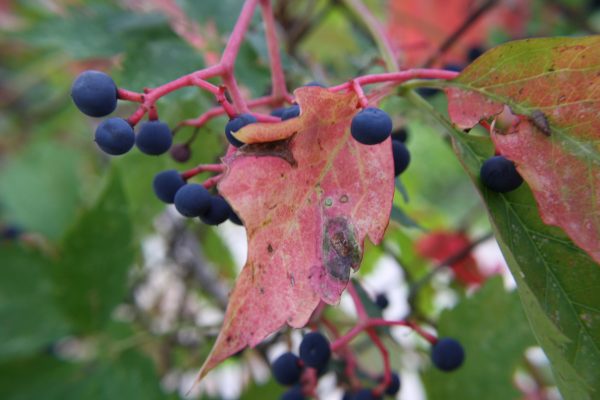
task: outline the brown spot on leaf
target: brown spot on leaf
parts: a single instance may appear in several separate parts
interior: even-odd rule
[[[345,281],[349,280],[350,270],[358,267],[360,260],[360,247],[356,240],[355,234],[352,226],[345,217],[340,216],[326,221],[323,239],[324,265],[327,272],[333,277],[341,281]]]
[[[295,133],[289,138],[284,140],[262,143],[246,144],[239,149],[239,152],[245,155],[251,155],[259,157],[267,156],[278,157],[283,159],[289,163],[293,167],[297,167],[297,163],[289,147],[291,140],[295,137]]]
[[[270,242],[267,247],[267,251],[270,253],[274,252],[273,251],[273,248]]]

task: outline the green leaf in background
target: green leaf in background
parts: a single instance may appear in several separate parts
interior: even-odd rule
[[[91,331],[101,328],[108,318],[114,307],[122,301],[127,289],[127,273],[134,258],[134,252],[132,244],[132,225],[127,199],[119,172],[115,167],[110,175],[106,186],[96,204],[89,210],[85,212],[64,239],[53,272],[58,297],[61,305],[71,320],[75,328],[82,331]]]
[[[489,138],[467,135],[448,126],[453,135],[455,150],[464,166],[483,196],[498,241],[517,284],[524,308],[536,337],[552,364],[553,371],[559,388],[565,399],[595,399],[600,392],[600,298],[600,267],[582,250],[573,244],[560,229],[543,224],[532,194],[525,183],[517,190],[504,194],[494,193],[482,187],[478,177],[482,162],[493,154],[493,146]]]
[[[39,356],[32,358],[8,362],[0,365],[0,397],[4,400],[30,400],[34,399],[55,400],[113,400],[117,399],[138,400],[157,400],[165,398],[159,385],[159,381],[151,361],[135,351],[129,351],[114,358],[98,360],[85,364],[65,362],[49,356]]]
[[[33,144],[12,160],[0,171],[0,199],[5,215],[12,223],[16,223],[26,230],[41,233],[52,239],[58,239],[72,221],[74,217],[81,199],[78,170],[82,157],[74,150],[62,146],[57,142],[41,141]]]
[[[11,357],[28,355],[46,346],[67,333],[68,325],[54,301],[52,294],[52,282],[48,274],[53,262],[37,252],[25,248],[21,246],[6,243],[0,245],[0,360]]]
[[[469,298],[465,298],[453,309],[444,311],[441,315],[438,326],[439,337],[451,337],[457,339],[465,349],[465,362],[459,369],[451,373],[440,371],[432,367],[423,376],[429,400],[445,399],[478,400],[502,400],[519,398],[521,394],[513,384],[513,375],[517,367],[523,359],[525,349],[531,346],[535,343],[516,292],[507,292],[500,277],[491,279],[475,294]]]

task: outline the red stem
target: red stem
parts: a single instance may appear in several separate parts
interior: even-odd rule
[[[365,85],[371,84],[392,82],[398,84],[414,79],[439,79],[448,80],[453,79],[460,74],[457,72],[440,69],[412,69],[398,72],[375,74],[361,76],[350,81],[330,88],[329,91],[336,92],[351,89],[354,84]]]
[[[357,312],[358,318],[360,322],[366,322],[369,318],[367,313],[355,287],[354,288],[354,284],[351,280],[347,286],[348,291],[354,303]]]
[[[261,0],[260,3],[264,26],[268,52],[270,63],[272,86],[272,96],[278,99],[282,99],[291,97],[288,93],[285,80],[285,76],[282,65],[280,56],[278,39],[276,33],[276,27],[271,2],[270,0]]]
[[[184,180],[187,180],[201,173],[206,172],[217,172],[222,173],[226,169],[225,165],[221,164],[201,164],[190,170],[183,172],[181,175]]]
[[[220,180],[224,177],[224,174],[219,174],[204,181],[202,184],[205,187],[203,188],[209,189],[217,185]]]
[[[389,385],[391,381],[391,369],[389,357],[389,354],[385,346],[381,341],[376,332],[373,328],[367,328],[366,332],[370,337],[373,342],[380,352],[383,360],[384,368],[384,373],[382,382],[374,389],[375,394],[381,396],[386,389]]]

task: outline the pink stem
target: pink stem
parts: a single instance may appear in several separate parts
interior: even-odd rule
[[[359,100],[359,102],[362,108],[364,108],[368,107],[368,100],[361,86],[356,80],[351,80],[352,88],[357,95]]]
[[[276,33],[276,29],[271,2],[270,0],[261,0],[260,5],[265,29],[265,33],[272,77],[272,96],[276,98],[282,98],[289,95],[286,88],[285,75],[283,69],[279,52],[279,42]]]
[[[355,287],[354,288],[354,284],[351,280],[347,286],[348,291],[354,303],[358,316],[359,322],[366,322],[369,318],[367,313]]]
[[[381,341],[376,332],[373,328],[367,328],[366,332],[370,337],[373,342],[380,352],[382,356],[384,367],[384,373],[382,382],[378,386],[375,390],[377,395],[382,395],[391,382],[391,369],[389,357],[389,354],[385,346]]]
[[[142,94],[131,91],[125,90],[127,89],[118,88],[117,94],[119,99],[133,102],[137,102],[140,103],[144,101],[144,95]]]
[[[453,79],[460,74],[457,72],[438,69],[413,69],[399,72],[375,74],[358,77],[348,82],[329,88],[330,91],[335,92],[351,89],[355,82],[360,85],[366,85],[380,83],[393,82],[396,84],[400,84],[409,80],[416,79],[439,79],[448,80]]]
[[[217,185],[220,180],[224,177],[224,174],[219,174],[204,181],[202,185],[207,189],[209,189]]]
[[[226,169],[225,165],[221,164],[201,164],[190,170],[183,172],[181,175],[184,180],[187,180],[203,172],[222,172]]]
[[[353,339],[359,334],[366,328],[366,323],[359,323],[351,329],[344,335],[332,342],[331,347],[331,351],[335,352],[344,347]]]

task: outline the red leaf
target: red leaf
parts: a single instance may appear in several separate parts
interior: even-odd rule
[[[403,67],[408,68],[422,65],[458,27],[462,25],[466,19],[481,3],[470,0],[422,0],[418,1],[394,0],[390,2],[388,30],[390,39],[395,48],[400,51],[403,58]],[[501,0],[482,17],[477,20],[444,55],[440,60],[441,64],[450,63],[465,63],[468,50],[472,47],[481,46],[486,43],[487,36],[494,30],[503,29],[515,36],[520,36],[524,31],[529,15],[529,0]]]
[[[470,238],[461,232],[450,232],[438,231],[427,234],[419,239],[416,244],[416,251],[422,257],[441,262],[461,252],[471,244]],[[453,270],[458,281],[468,286],[481,284],[486,278],[479,269],[477,262],[471,253],[449,266]]]
[[[374,146],[362,145],[352,139],[349,129],[351,119],[357,111],[358,98],[353,94],[334,94],[316,86],[297,89],[295,94],[302,111],[298,118],[274,124],[260,123],[250,125],[237,132],[236,136],[250,142],[266,142],[272,137],[289,139],[272,142],[246,145],[224,160],[230,169],[218,188],[244,222],[249,242],[248,259],[231,295],[223,326],[215,345],[199,374],[199,379],[224,359],[247,346],[254,346],[286,324],[296,328],[305,326],[320,301],[336,305],[347,284],[351,269],[357,269],[362,257],[365,235],[374,243],[380,242],[389,220],[394,190],[393,163],[390,140]]]
[[[543,221],[547,224],[561,226],[576,244],[589,253],[596,261],[600,262],[600,148],[598,144],[600,137],[600,36],[584,38],[562,38],[526,40],[507,44],[491,51],[465,70],[453,83],[458,87],[448,90],[450,117],[461,128],[471,127],[476,119],[483,119],[497,114],[506,103],[520,117],[516,123],[492,135],[497,151],[515,162],[520,173],[530,186],[538,204]]]

